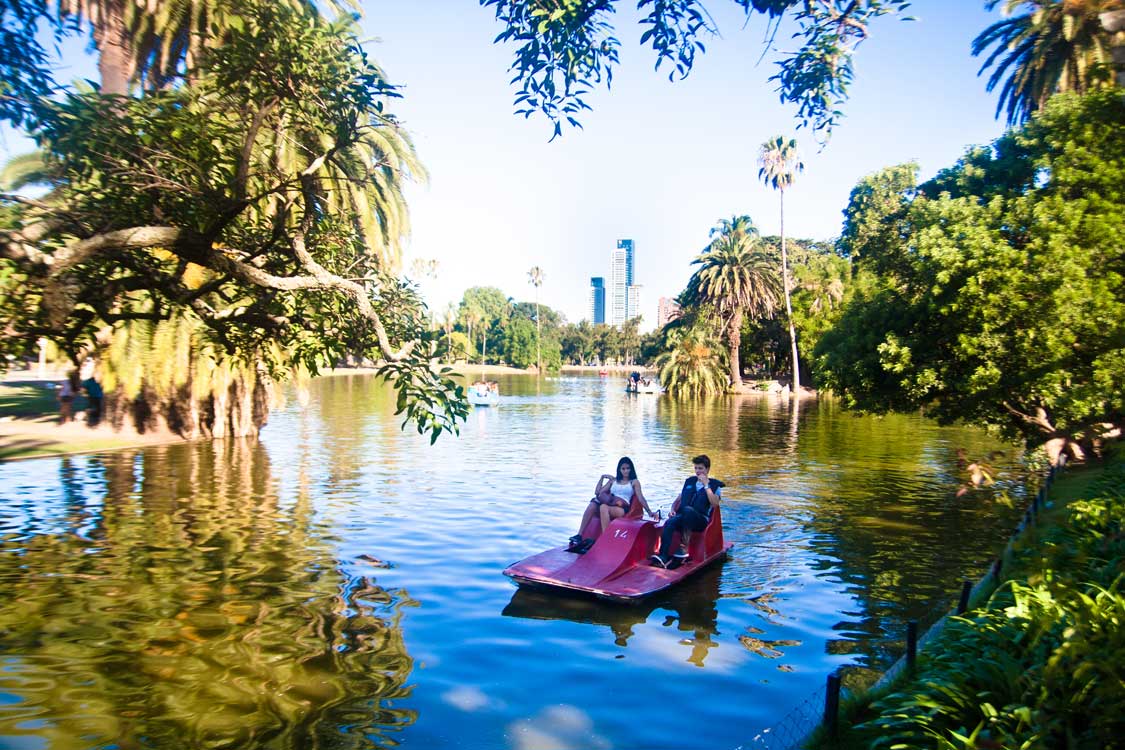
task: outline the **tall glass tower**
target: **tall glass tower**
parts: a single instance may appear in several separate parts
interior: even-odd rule
[[[605,295],[605,282],[604,277],[591,277],[590,283],[588,307],[589,317],[590,321],[595,324],[604,324],[606,304]]]
[[[607,300],[607,322],[612,325],[621,325],[628,319],[630,310],[629,299],[629,288],[633,285],[634,271],[634,242],[630,239],[619,239],[611,257],[610,281]]]

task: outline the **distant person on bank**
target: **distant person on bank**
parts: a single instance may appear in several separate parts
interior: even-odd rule
[[[711,518],[714,509],[721,503],[721,489],[724,483],[709,476],[711,461],[705,453],[692,459],[694,474],[686,479],[676,501],[678,505],[676,512],[665,522],[661,536],[660,552],[651,556],[652,565],[667,568],[673,559],[683,560],[688,557],[688,548],[692,532],[704,531]],[[673,538],[678,531],[681,535],[681,544],[676,550],[672,550]]]
[[[91,426],[97,425],[100,421],[102,412],[104,394],[103,390],[94,377],[91,376],[82,382],[82,386],[86,393],[87,397],[87,424]]]
[[[57,399],[59,403],[60,424],[65,424],[73,420],[74,414],[74,402],[78,394],[80,386],[77,371],[70,371],[57,392]]]

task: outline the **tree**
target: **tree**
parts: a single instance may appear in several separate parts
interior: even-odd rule
[[[620,44],[610,23],[619,0],[568,0],[547,4],[532,0],[480,0],[481,5],[492,8],[504,28],[496,40],[518,44],[510,70],[519,89],[514,101],[519,114],[542,113],[552,123],[556,137],[565,123],[579,127],[578,114],[589,107],[582,97],[603,81],[610,86]],[[799,122],[826,136],[842,117],[840,109],[853,76],[852,57],[857,46],[868,36],[870,23],[879,17],[898,14],[910,4],[902,0],[733,0],[747,15],[762,14],[774,28],[766,44],[772,48],[772,37],[787,17],[796,25],[795,37],[803,40],[799,49],[778,62],[779,71],[772,77],[783,102],[797,105]],[[706,51],[702,38],[718,35],[719,31],[700,0],[640,0],[637,5],[643,11],[641,44],[648,43],[656,55],[656,67],[669,66],[669,80],[688,76],[698,52]]]
[[[1116,92],[1056,96],[1029,123],[997,140],[989,149],[972,149],[957,165],[918,187],[896,221],[900,230],[884,244],[868,244],[862,261],[878,280],[849,303],[837,325],[822,338],[816,350],[818,369],[827,384],[851,405],[874,411],[920,408],[943,423],[960,420],[995,429],[1032,447],[1045,444],[1053,459],[1065,448],[1077,455],[1125,426],[1125,201],[1125,104]]]
[[[512,366],[525,369],[536,363],[540,355],[535,346],[538,342],[534,328],[529,321],[522,319],[515,319],[508,324],[505,331],[505,349],[507,360]]]
[[[461,304],[462,317],[467,321],[471,335],[472,326],[476,325],[480,333],[482,343],[481,354],[482,365],[487,357],[487,342],[490,329],[498,327],[506,321],[509,310],[508,299],[501,290],[495,287],[471,287],[464,292]]]
[[[792,310],[790,281],[784,229],[784,192],[793,182],[795,173],[803,171],[804,166],[797,155],[795,139],[784,140],[780,135],[762,144],[759,154],[759,178],[779,192],[780,229],[783,287],[791,341],[793,398],[800,398],[800,379],[797,342]]]
[[[417,295],[392,276],[364,222],[378,222],[382,238],[396,246],[400,239],[401,187],[414,162],[409,143],[385,105],[398,93],[362,52],[350,21],[329,25],[311,14],[298,15],[286,5],[244,4],[246,14],[228,33],[225,44],[205,50],[192,83],[135,97],[71,94],[57,103],[41,102],[36,135],[48,155],[51,194],[39,202],[5,193],[0,198],[13,212],[0,231],[0,315],[4,353],[19,353],[39,336],[48,336],[73,355],[94,343],[99,332],[134,320],[165,321],[183,313],[202,325],[215,351],[280,375],[298,364],[312,371],[352,351],[376,352],[383,361],[381,372],[401,390],[400,412],[435,437],[466,414],[455,383],[429,368],[429,331]]]
[[[533,285],[535,289],[535,299],[536,313],[535,317],[536,327],[536,364],[539,372],[536,374],[541,374],[542,366],[541,345],[540,341],[541,337],[541,331],[539,311],[539,289],[543,282],[543,274],[542,269],[538,266],[534,266],[528,271],[529,283]]]
[[[1058,92],[1082,92],[1113,84],[1111,48],[1111,34],[1103,28],[1098,17],[1101,12],[1122,7],[1120,0],[988,0],[985,7],[990,11],[1001,5],[1007,18],[992,24],[973,40],[972,55],[979,56],[994,47],[982,65],[980,74],[995,65],[986,88],[990,92],[1003,82],[996,112],[998,118],[1005,109],[1008,126],[1024,123],[1033,112],[1043,108],[1048,98]],[[1025,7],[1027,12],[1020,15],[1012,15]]]
[[[704,324],[689,327],[677,328],[669,332],[668,339],[669,348],[656,357],[654,364],[659,373],[660,381],[670,394],[693,396],[717,394],[723,391],[727,364],[724,360],[722,347],[715,345],[714,335]]]
[[[743,215],[724,220],[711,230],[711,244],[691,262],[699,267],[689,281],[682,299],[686,305],[708,305],[714,308],[723,323],[729,351],[728,358],[730,387],[737,390],[741,385],[741,371],[739,363],[739,351],[742,323],[746,311],[755,316],[769,316],[777,306],[778,294],[776,274],[772,273],[770,260],[760,247],[758,232],[748,216]]]

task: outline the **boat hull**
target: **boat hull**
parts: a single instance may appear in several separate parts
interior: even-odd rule
[[[635,603],[674,585],[727,557],[732,545],[723,541],[720,512],[717,508],[707,529],[694,534],[689,547],[689,559],[677,567],[668,569],[650,564],[650,557],[658,548],[662,525],[650,520],[624,518],[613,521],[585,554],[580,555],[567,551],[566,547],[553,548],[527,558],[511,565],[503,571],[516,585],[530,588],[562,590],[589,594],[602,599],[625,603]],[[679,546],[678,534],[672,545]]]

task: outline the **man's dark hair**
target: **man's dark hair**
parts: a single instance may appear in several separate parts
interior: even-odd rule
[[[705,454],[700,455],[695,457],[692,460],[693,465],[697,464],[701,464],[705,466],[708,470],[711,468],[711,461],[709,457]]]

